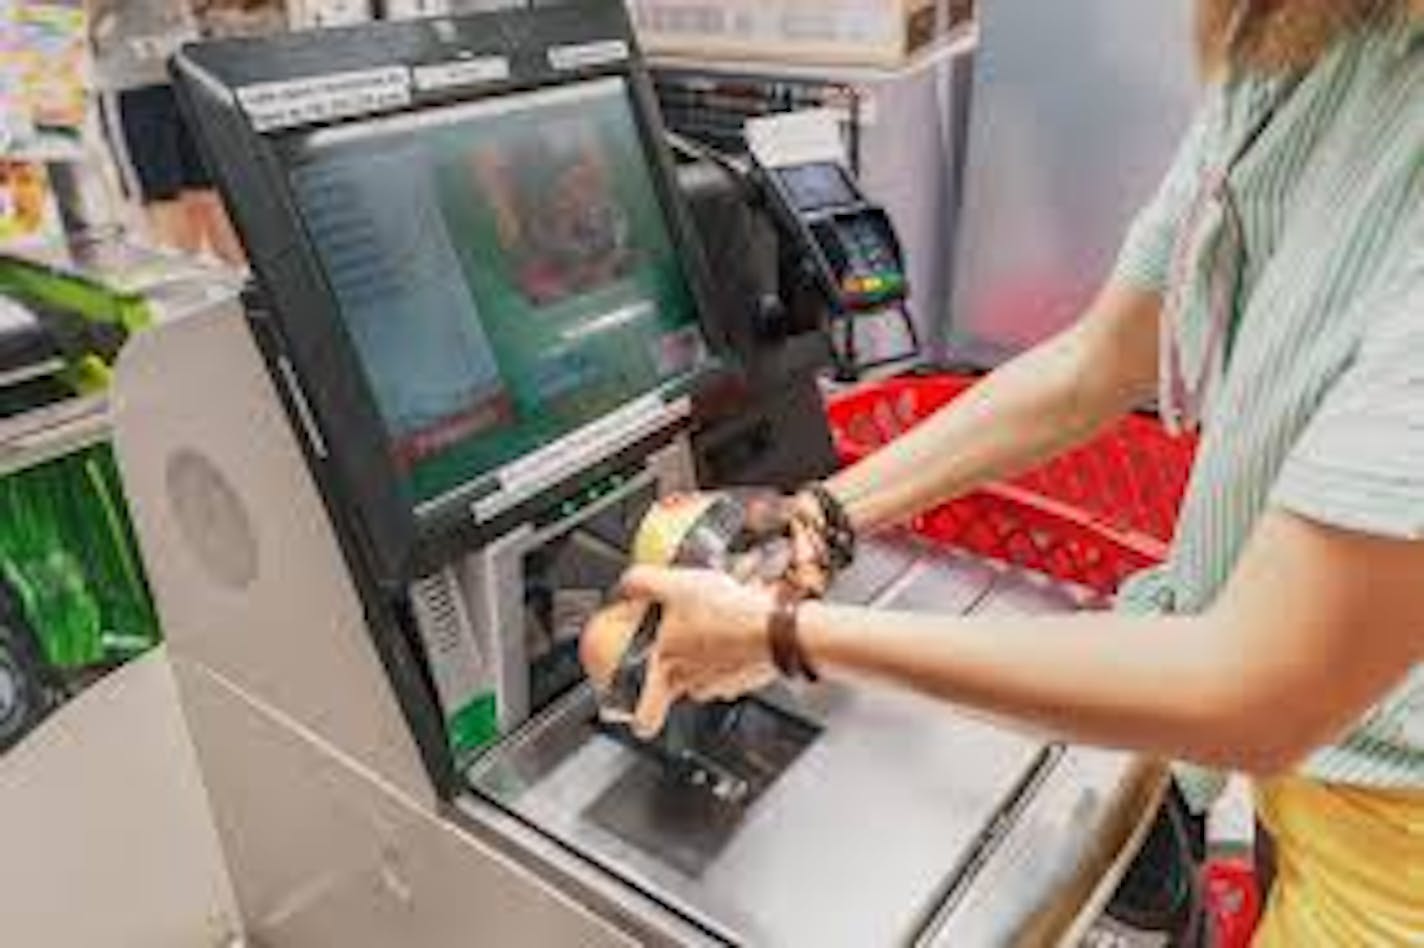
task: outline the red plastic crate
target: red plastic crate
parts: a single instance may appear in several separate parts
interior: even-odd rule
[[[1012,481],[993,484],[928,512],[915,520],[914,530],[936,541],[1111,595],[1127,576],[1165,559],[1195,452],[1195,438],[1171,437],[1154,419],[1134,415],[1121,420],[1088,444]],[[911,428],[967,390],[977,379],[960,375],[899,379],[868,385],[834,397],[827,408],[838,452],[844,464],[857,462]]]
[[[1262,909],[1255,869],[1250,860],[1241,858],[1225,858],[1209,861],[1203,872],[1203,881],[1211,934],[1209,943],[1217,948],[1249,948],[1259,923]]]

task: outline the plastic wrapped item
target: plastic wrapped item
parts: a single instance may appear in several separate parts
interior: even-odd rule
[[[661,734],[645,742],[632,733],[631,725],[642,691],[662,616],[661,604],[621,601],[603,608],[589,622],[580,640],[580,659],[598,697],[600,723],[609,734],[658,760],[666,771],[687,780],[707,782],[718,797],[739,798],[756,783],[737,776],[738,769],[707,751],[740,720],[746,701],[700,704],[680,700],[670,709]],[[753,540],[747,534],[748,504],[732,493],[697,493],[670,496],[656,502],[645,516],[633,541],[633,558],[636,563],[720,570],[747,580],[784,574],[789,558],[789,543],[779,538]]]
[[[749,578],[782,573],[789,554],[786,542],[775,540],[750,545],[746,538],[747,506],[731,494],[679,494],[659,500],[646,514],[633,540],[634,563],[713,569]],[[599,694],[602,718],[610,724],[622,725],[630,722],[638,699],[661,617],[661,608],[656,604],[617,602],[596,613],[582,635],[580,657]]]
[[[744,579],[775,579],[784,574],[790,558],[789,542],[783,537],[747,537],[749,504],[757,501],[751,492],[744,496],[726,493],[676,495],[660,500],[645,516],[634,539],[633,561],[647,565],[672,565],[720,570]]]

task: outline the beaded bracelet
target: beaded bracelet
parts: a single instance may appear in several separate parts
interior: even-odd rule
[[[824,537],[831,560],[831,567],[837,571],[843,570],[854,562],[856,550],[857,536],[845,507],[824,485],[818,483],[807,486],[806,490],[817,502],[825,523]]]

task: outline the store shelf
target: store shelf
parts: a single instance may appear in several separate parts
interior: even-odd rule
[[[650,65],[655,69],[660,68],[744,75],[760,75],[859,85],[871,85],[890,81],[931,69],[943,62],[972,52],[978,47],[979,31],[977,24],[967,24],[949,33],[937,43],[896,68],[801,62],[781,62],[764,59],[737,59],[689,57],[653,53],[649,55]]]
[[[0,421],[0,477],[59,458],[106,440],[111,432],[108,399],[104,394],[68,400]]]
[[[7,148],[0,157],[6,160],[52,164],[77,163],[85,160],[85,152],[77,138],[71,135],[41,131],[37,136],[20,147],[12,149]]]
[[[0,251],[0,259],[9,258],[49,270],[56,275],[89,281],[118,294],[150,295],[164,288],[195,281],[209,281],[226,285],[241,286],[242,274],[224,267],[114,234],[12,248]]]

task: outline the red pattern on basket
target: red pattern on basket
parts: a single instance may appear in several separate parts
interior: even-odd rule
[[[1194,437],[1171,437],[1154,418],[1134,415],[1121,420],[1085,445],[1025,475],[984,488],[923,514],[912,527],[932,540],[1111,595],[1128,576],[1165,559],[1197,446]],[[834,397],[827,408],[838,452],[846,465],[861,460],[916,425],[968,389],[976,378],[946,375],[875,383]]]
[[[1262,908],[1259,886],[1254,865],[1248,858],[1223,858],[1211,860],[1202,871],[1211,936],[1209,943],[1217,948],[1249,948],[1259,924]]]

